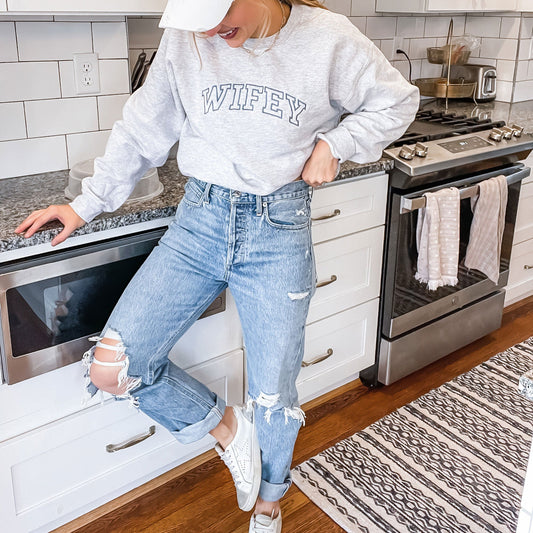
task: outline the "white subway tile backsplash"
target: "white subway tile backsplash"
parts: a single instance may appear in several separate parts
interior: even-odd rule
[[[0,22],[0,62],[18,61],[17,47],[14,22]]]
[[[500,38],[518,38],[520,34],[520,25],[521,17],[502,17],[501,22]]]
[[[16,24],[19,54],[20,61],[57,60],[72,59],[73,53],[85,53],[93,51],[91,29],[91,23],[41,22],[21,22]]]
[[[111,129],[116,120],[122,119],[122,110],[124,105],[130,96],[128,93],[123,95],[103,96],[98,97],[98,106],[99,128],[102,130]]]
[[[393,39],[385,39],[380,41],[380,45],[379,47],[382,52],[385,56],[389,61],[392,56],[393,58],[393,51],[394,53],[393,46],[394,42]]]
[[[349,17],[350,21],[364,34],[366,34],[366,24],[367,18],[365,17]]]
[[[396,35],[407,38],[413,38],[424,37],[425,19],[424,17],[398,17],[397,24],[397,31]]]
[[[346,16],[351,16],[351,0],[324,0],[324,5],[330,10],[342,14]]]
[[[375,0],[351,0],[351,16],[376,16],[375,5]]]
[[[529,60],[528,63],[528,79],[533,79],[533,60]]]
[[[516,62],[509,60],[497,60],[496,64],[497,78],[506,81],[513,81],[515,74],[515,68]]]
[[[61,136],[0,142],[0,178],[7,178],[61,170],[67,168],[65,136]]]
[[[67,98],[51,100],[30,101],[25,103],[27,127],[28,127],[28,137],[40,137],[56,135],[68,133],[74,133],[98,130],[98,117],[96,99],[95,97],[86,97],[84,98]]]
[[[62,168],[71,168],[75,164],[82,161],[100,156],[104,154],[106,145],[110,134],[110,130],[96,132],[67,135],[68,165]]]
[[[530,61],[525,60],[527,61],[518,61],[516,65],[516,76],[515,81],[522,81],[530,79],[529,76],[529,65]]]
[[[100,94],[122,94],[130,92],[130,81],[128,61],[126,58],[122,60],[103,60],[99,61],[100,75],[100,81],[101,89]]]
[[[369,17],[367,20],[366,35],[371,39],[387,39],[396,34],[396,17]]]
[[[500,36],[501,22],[501,17],[494,17],[472,16],[468,15],[466,18],[465,29],[465,33],[480,37],[490,37],[497,38]]]
[[[425,22],[425,37],[447,37],[449,29],[450,20],[453,19],[453,35],[456,36],[463,35],[465,26],[465,15],[460,16],[427,16]]]
[[[99,15],[91,14],[90,19],[93,22],[122,22],[126,21],[126,17],[119,15]],[[88,18],[86,15],[54,15],[54,21],[59,22],[87,22]]]
[[[520,32],[520,38],[523,39],[529,38],[533,37],[533,17],[522,17],[521,27]]]
[[[63,98],[68,98],[78,96],[75,86],[73,61],[59,61],[59,68],[61,88],[61,94]]]
[[[26,138],[26,128],[24,110],[24,106],[22,102],[16,102],[12,103],[8,103],[0,104],[0,141],[14,140]]]
[[[480,52],[480,57],[511,60],[516,60],[518,41],[517,39],[506,39],[486,38],[482,38],[482,42]]]
[[[129,47],[134,49],[155,48],[159,47],[159,42],[163,33],[162,29],[158,27],[159,19],[155,18],[128,18]]]
[[[411,39],[409,45],[409,57],[412,59],[423,59],[427,58],[427,48],[437,46],[437,41],[433,38],[424,38],[422,39]]]
[[[107,22],[97,23],[92,22],[92,29],[94,50],[98,55],[99,59],[115,59],[128,57],[128,47],[126,27],[126,22],[111,23]]]
[[[0,85],[0,102],[24,101],[25,100],[55,98],[60,97],[59,76],[57,63],[53,62],[36,62],[34,63],[0,63],[0,78],[2,82]]]
[[[1,18],[3,22],[4,21],[22,22],[33,21],[52,21],[54,20],[53,16],[49,15],[8,15],[2,14]]]
[[[497,80],[496,89],[497,94],[495,98],[499,101],[508,102],[512,102],[513,90],[513,82]]]
[[[520,102],[524,101],[531,100],[533,95],[533,80],[528,80],[524,81],[520,81],[516,82],[514,89],[514,93],[513,100],[515,102]]]
[[[424,78],[436,77],[440,77],[442,73],[442,66],[437,64],[432,64],[426,61],[421,61],[421,77]]]

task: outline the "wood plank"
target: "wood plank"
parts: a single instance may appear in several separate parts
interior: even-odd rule
[[[55,533],[131,533],[135,532],[156,533],[183,531],[190,533],[247,533],[250,514],[238,510],[231,476],[214,452],[208,452],[86,515],[56,530]],[[533,296],[505,309],[501,329],[459,350],[423,369],[389,386],[369,390],[357,380],[303,406],[307,416],[306,425],[300,432],[293,458],[293,465],[298,464],[447,381],[465,372],[503,350],[530,337],[533,333]],[[282,501],[284,532],[290,533],[326,532],[339,533],[344,531],[293,485]]]

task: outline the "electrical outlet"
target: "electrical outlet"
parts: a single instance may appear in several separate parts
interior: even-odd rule
[[[86,53],[82,54],[73,54],[74,64],[74,73],[76,93],[79,94],[91,94],[100,92],[100,80],[98,62],[98,55],[95,53]]]
[[[408,51],[404,49],[405,43],[405,38],[403,37],[395,36],[393,39],[392,49],[391,54],[390,60],[393,60],[406,59],[404,55],[402,54],[397,54],[397,50],[400,49],[404,50],[407,54]]]

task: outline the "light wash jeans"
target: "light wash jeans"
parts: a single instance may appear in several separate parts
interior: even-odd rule
[[[201,439],[220,422],[225,408],[224,401],[169,360],[168,352],[222,290],[229,287],[237,306],[243,331],[246,352],[249,402],[255,410],[256,424],[262,456],[262,478],[260,497],[273,502],[283,496],[291,484],[290,468],[295,441],[305,415],[299,406],[295,382],[303,359],[305,322],[316,283],[310,224],[310,208],[312,189],[304,181],[295,181],[264,197],[231,190],[192,178],[186,184],[185,195],[168,230],[126,289],[105,326],[103,336],[114,336],[121,340],[127,361],[126,369],[129,392],[125,395],[135,402],[142,411],[171,431],[180,442],[188,443]],[[87,355],[85,363],[88,368],[92,362],[94,348]]]

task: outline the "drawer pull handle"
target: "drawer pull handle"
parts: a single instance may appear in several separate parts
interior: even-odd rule
[[[301,366],[305,368],[306,367],[314,365],[323,361],[327,359],[333,355],[333,349],[329,348],[327,351],[327,353],[318,357],[313,360],[308,362],[304,361],[302,362]]]
[[[110,444],[106,445],[106,452],[112,453],[135,445],[145,440],[156,433],[156,429],[155,425],[151,425],[147,432],[140,435],[136,436],[131,439],[118,444]]]
[[[339,209],[335,209],[333,213],[328,215],[320,216],[322,217],[312,218],[312,221],[319,221],[329,219],[337,216],[341,214],[341,212]]]
[[[524,265],[524,269],[526,270],[533,269],[533,265]]]
[[[338,279],[336,275],[332,275],[330,279],[330,280],[325,281],[321,282],[316,285],[317,288],[323,287],[333,283]]]

